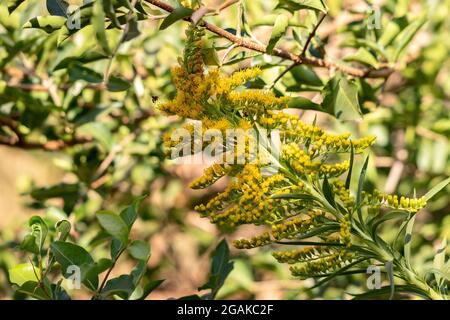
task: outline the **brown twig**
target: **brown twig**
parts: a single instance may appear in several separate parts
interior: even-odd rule
[[[354,77],[377,78],[384,78],[389,76],[394,70],[387,67],[379,69],[364,69],[341,65],[327,59],[320,59],[312,57],[302,57],[280,48],[273,48],[272,55],[301,64],[303,64],[330,69],[337,69],[344,73]],[[262,53],[266,53],[266,46],[244,37],[239,37],[213,24],[204,21],[200,24],[208,30],[236,44],[237,46]],[[147,2],[168,12],[172,12],[174,9],[171,5],[159,0],[144,0]],[[191,20],[186,17],[187,22]]]
[[[304,57],[306,53],[310,43],[316,34],[317,30],[320,25],[324,20],[327,15],[326,13],[323,13],[321,17],[313,29],[309,34],[304,46],[302,50],[301,56]]]

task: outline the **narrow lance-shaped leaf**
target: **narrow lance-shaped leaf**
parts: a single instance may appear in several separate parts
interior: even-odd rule
[[[173,11],[165,18],[160,26],[160,30],[164,30],[177,21],[188,17],[193,13],[193,10],[189,8],[182,7],[178,7]]]
[[[424,195],[424,198],[427,202],[439,192],[445,188],[449,183],[450,185],[450,177],[439,183],[430,190]]]
[[[411,264],[410,259],[411,253],[412,233],[416,215],[414,213],[409,220],[406,225],[406,231],[404,241],[404,257],[408,268],[411,268]]]
[[[91,22],[94,28],[96,38],[101,47],[106,54],[109,55],[112,53],[109,47],[106,35],[105,19],[105,15],[103,7],[103,0],[98,0],[94,2],[93,10],[93,14],[91,18]]]
[[[269,54],[271,54],[276,44],[281,38],[285,33],[288,26],[289,20],[287,16],[283,14],[281,14],[276,18],[275,23],[273,27],[271,36],[269,42],[265,51]]]

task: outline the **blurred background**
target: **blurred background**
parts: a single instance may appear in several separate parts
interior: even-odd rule
[[[209,198],[227,184],[223,181],[206,190],[196,191],[188,189],[187,184],[201,174],[204,167],[200,165],[177,165],[166,159],[162,145],[162,134],[180,124],[180,120],[162,115],[157,109],[157,102],[174,96],[170,72],[182,51],[186,23],[180,22],[160,32],[159,26],[163,10],[143,4],[149,18],[138,22],[139,36],[118,46],[114,59],[110,60],[101,55],[91,29],[87,26],[61,43],[61,33],[21,27],[34,16],[48,15],[45,1],[25,1],[10,16],[3,0],[0,15],[0,299],[11,299],[13,295],[7,271],[12,265],[26,261],[26,257],[13,250],[27,232],[27,219],[37,213],[52,222],[67,217],[75,226],[71,236],[94,255],[105,255],[104,249],[95,246],[99,227],[93,214],[102,209],[120,210],[142,194],[148,194],[141,207],[133,237],[149,241],[152,251],[147,279],[167,279],[149,298],[154,299],[176,298],[198,293],[197,289],[205,282],[210,266],[210,254],[222,237],[231,240],[253,234],[250,227],[232,231],[221,231],[193,211],[194,206]],[[376,5],[381,11],[381,30],[391,27],[392,17],[406,17],[411,20],[429,7],[434,6],[427,22],[413,38],[397,71],[385,80],[368,80],[360,85],[361,104],[365,113],[362,121],[344,123],[325,113],[304,110],[297,111],[305,122],[311,123],[316,115],[318,123],[332,131],[350,131],[356,137],[372,134],[378,137],[372,152],[368,178],[372,187],[389,193],[422,194],[450,174],[450,57],[450,1],[384,1],[334,0],[327,3],[331,11],[317,32],[318,43],[322,41],[328,55],[341,59],[354,53],[368,33],[366,26],[368,12]],[[217,298],[280,299],[308,299],[314,297],[329,299],[349,298],[348,292],[357,293],[364,289],[365,276],[354,276],[335,280],[325,287],[312,292],[305,290],[315,281],[292,279],[286,265],[277,264],[268,249],[232,250],[235,266]],[[431,262],[437,239],[450,235],[450,198],[448,187],[417,218],[414,261],[422,269]],[[208,33],[208,42],[217,48],[219,62],[224,61],[224,73],[253,65],[263,65],[264,72],[261,79],[270,84],[288,64],[276,58],[227,47],[227,42]],[[305,96],[318,104],[322,99],[319,89],[330,77],[334,70],[306,68],[302,66],[287,74],[274,88],[280,94]],[[254,37],[267,44],[276,15],[274,9],[278,1],[243,1],[246,21]],[[291,16],[291,30],[278,45],[298,52],[293,30],[302,35],[315,20],[299,13]],[[232,5],[217,16],[206,18],[221,27],[236,30],[241,13],[238,5]],[[106,90],[97,88],[107,69],[113,80]],[[121,35],[119,30],[112,29],[107,32],[108,41],[114,45]],[[131,268],[126,256],[113,272],[118,274]],[[303,74],[313,69],[308,88],[301,87]],[[13,142],[16,129],[26,141]],[[217,8],[222,1],[205,1],[209,7]],[[386,229],[386,238],[393,237],[395,230]],[[74,294],[80,298],[87,296],[81,291]],[[77,6],[82,1],[69,1]]]

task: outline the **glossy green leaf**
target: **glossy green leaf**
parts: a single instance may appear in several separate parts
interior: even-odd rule
[[[117,92],[124,91],[129,89],[131,85],[126,79],[120,77],[116,77],[112,76],[114,77],[110,77],[108,82],[107,85],[107,89],[112,92]]]
[[[335,207],[336,205],[334,197],[334,194],[330,184],[329,183],[327,178],[325,177],[323,181],[322,190],[324,195],[326,199],[332,207]]]
[[[117,239],[124,245],[128,242],[129,230],[128,226],[120,216],[114,213],[106,211],[102,211],[95,214],[100,224],[105,230],[107,232],[113,237]]]
[[[118,277],[108,280],[105,286],[101,292],[101,294],[104,298],[109,297],[116,295],[124,299],[128,299],[131,295],[135,289],[131,275],[122,275]]]
[[[396,38],[394,42],[395,51],[393,57],[393,61],[397,61],[398,59],[404,51],[404,50],[411,41],[416,34],[425,23],[427,20],[427,16],[424,14],[423,16],[417,19],[405,28],[401,32]]]
[[[320,78],[312,68],[304,65],[300,65],[291,69],[290,72],[297,83],[307,85],[320,87],[323,86],[323,82]]]
[[[193,13],[193,10],[189,8],[182,7],[178,7],[173,11],[165,18],[160,26],[160,30],[164,30],[177,21],[188,17]]]
[[[348,80],[343,77],[338,76],[331,79],[326,85],[323,92],[324,94],[324,99],[322,103],[322,106],[325,111],[333,115],[337,118],[344,121],[361,119],[361,110],[358,98],[358,88],[353,80]]]
[[[166,280],[154,280],[156,281],[151,281],[145,285],[143,289],[143,293],[140,299],[141,300],[145,299],[149,295],[165,281]]]
[[[302,97],[292,97],[288,102],[288,108],[306,110],[324,111],[322,107],[318,104],[317,104],[306,98]]]
[[[64,277],[68,278],[74,275],[77,269],[80,271],[81,280],[89,289],[94,290],[98,287],[98,274],[96,273],[89,272],[95,264],[93,259],[89,253],[83,248],[77,245],[68,242],[56,241],[51,244],[51,251],[56,260],[62,267]]]
[[[70,233],[71,227],[71,225],[69,221],[67,220],[61,220],[57,222],[55,227],[58,233],[59,233],[59,237],[58,240],[61,241],[66,241]]]
[[[18,285],[21,286],[28,281],[39,281],[39,279],[35,276],[40,274],[40,269],[36,267],[33,268],[32,264],[30,263],[26,263],[22,264],[19,264],[8,270],[10,282]]]
[[[219,244],[214,251],[212,255],[212,261],[210,275],[207,283],[198,289],[200,290],[207,289],[211,289],[210,299],[214,299],[218,291],[222,286],[225,280],[233,268],[233,262],[230,261],[230,254],[229,249],[227,243],[224,238]]]
[[[271,54],[274,48],[278,41],[282,38],[285,33],[288,26],[289,20],[287,16],[283,14],[281,14],[276,18],[275,23],[273,27],[270,39],[268,44],[266,48],[266,53]]]
[[[362,211],[361,207],[362,199],[362,193],[366,174],[369,160],[369,156],[368,155],[364,163],[359,177],[357,193],[356,198],[356,204],[359,221],[364,226],[363,222]]]
[[[55,16],[67,17],[67,15],[69,4],[67,1],[61,0],[46,0],[46,5],[47,9],[50,14],[50,15]]]
[[[107,38],[106,36],[105,17],[103,0],[98,0],[94,2],[93,9],[93,14],[91,18],[91,22],[94,28],[95,32],[96,38],[102,49],[107,55],[111,55],[111,50],[108,44]]]
[[[433,260],[433,268],[434,268],[441,271],[441,272],[445,272],[448,270],[444,270],[446,259],[447,240],[445,237],[438,248]],[[442,275],[438,273],[434,273],[435,279],[438,286],[440,288],[443,284],[443,280],[445,279]]]
[[[438,193],[445,188],[450,184],[450,177],[448,177],[448,178],[444,180],[436,185],[424,195],[424,199],[427,201],[428,201]]]
[[[406,231],[404,241],[404,256],[406,263],[409,268],[411,268],[411,253],[412,233],[416,215],[414,213],[408,221],[406,225]]]
[[[136,198],[132,204],[128,206],[123,210],[121,211],[120,215],[123,220],[126,224],[128,227],[130,231],[132,227],[138,216],[138,209],[143,200],[147,197],[147,195],[143,195],[143,196]]]
[[[149,244],[145,242],[140,240],[135,240],[129,245],[128,250],[131,256],[137,260],[148,261],[148,260],[150,256],[150,249]]]

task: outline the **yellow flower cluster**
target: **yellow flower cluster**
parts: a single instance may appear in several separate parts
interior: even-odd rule
[[[317,247],[319,246],[309,246],[300,249],[296,249],[285,251],[276,251],[272,253],[273,256],[278,262],[283,263],[294,264],[300,262],[310,261],[319,259],[323,255],[327,255],[331,253],[329,248],[325,246]]]
[[[233,91],[228,94],[228,98],[231,103],[239,109],[242,109],[244,113],[250,116],[254,115],[258,117],[265,114],[267,110],[274,109],[279,109],[286,108],[287,106],[288,97],[277,97],[271,92],[266,91],[257,89],[249,89],[242,91]]]
[[[374,190],[373,194],[365,194],[368,198],[369,203],[376,204],[396,209],[403,210],[411,212],[416,212],[426,206],[426,201],[424,197],[418,198],[408,198],[403,196],[391,195],[384,194],[377,190]]]
[[[370,136],[354,140],[350,140],[350,134],[348,133],[334,135],[327,133],[318,126],[306,124],[299,120],[297,116],[291,115],[281,112],[268,111],[259,121],[262,125],[270,129],[277,128],[281,130],[280,135],[284,141],[290,141],[298,143],[303,143],[308,142],[311,146],[309,150],[310,155],[313,156],[320,152],[349,152],[352,144],[355,153],[359,153],[363,151],[373,144],[376,138],[374,136]]]
[[[265,178],[261,174],[259,167],[256,165],[247,164],[244,168],[241,173],[237,176],[235,181],[228,186],[224,191],[204,205],[197,206],[195,209],[205,214],[213,213],[210,216],[212,222],[233,227],[242,224],[254,223],[259,224],[270,218],[274,210],[274,200],[270,196],[274,189],[283,184],[285,178],[282,174],[278,174]]]
[[[310,210],[307,214],[308,218],[295,217],[295,218],[278,223],[272,225],[272,234],[274,238],[278,240],[285,239],[291,239],[298,235],[304,234],[306,232],[319,224],[318,218],[323,216],[325,214],[319,210]]]
[[[290,266],[290,270],[293,275],[304,278],[305,277],[309,277],[313,274],[318,275],[326,274],[334,272],[336,269],[341,268],[345,266],[353,259],[353,255],[345,250],[338,250],[326,256],[321,256],[319,259],[315,260],[308,261],[299,265]]]
[[[340,180],[336,180],[332,182],[333,191],[336,196],[341,200],[345,207],[349,209],[354,207],[355,203],[355,201],[354,197],[350,195],[350,191],[346,188],[345,187],[345,183]]]
[[[261,74],[261,70],[257,67],[252,68],[240,70],[232,74],[231,76],[223,78],[219,78],[217,83],[216,90],[216,94],[221,95],[230,93],[233,89],[244,84],[249,80],[254,78]]]
[[[190,188],[195,189],[202,189],[207,187],[213,184],[214,183],[229,172],[231,168],[227,166],[220,164],[214,164],[204,170],[204,174],[200,177],[195,180],[190,184]]]
[[[269,233],[265,231],[262,235],[256,236],[248,240],[246,239],[234,240],[233,242],[233,246],[238,249],[250,249],[252,248],[264,246],[269,244],[273,242],[272,241]]]
[[[323,164],[321,165],[319,170],[322,177],[326,176],[327,177],[333,177],[340,176],[345,172],[349,170],[350,163],[349,161],[345,161],[341,163],[331,164]]]
[[[348,247],[352,246],[351,245],[351,225],[349,220],[349,216],[347,213],[340,221],[340,239],[341,243]]]

